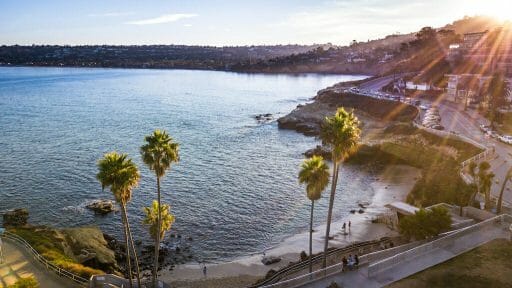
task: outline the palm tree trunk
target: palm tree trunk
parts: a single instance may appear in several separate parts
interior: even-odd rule
[[[160,181],[160,177],[157,176],[157,195],[158,207],[157,228],[157,232],[155,236],[154,262],[153,281],[152,279],[153,285],[155,288],[157,284],[157,280],[158,276],[157,277],[159,262],[159,250],[160,242],[161,220],[161,202]]]
[[[314,200],[312,200],[311,203],[311,207],[310,224],[310,228],[309,247],[309,273],[312,273],[312,242],[313,224],[313,218],[314,204]]]
[[[485,204],[484,206],[485,210],[489,210],[491,209],[490,192],[490,187],[487,189],[486,190],[484,195],[485,197]]]
[[[124,207],[125,211],[124,212],[126,218],[127,234],[128,234],[131,247],[134,257],[135,266],[136,270],[136,276],[138,287],[141,288],[140,274],[140,270],[139,265],[138,256],[135,248],[133,239],[127,215],[126,207]]]
[[[333,170],[330,198],[329,203],[327,219],[326,232],[324,246],[323,262],[322,266],[324,269],[327,265],[327,253],[329,241],[330,232],[330,228],[332,217],[333,204],[334,200],[337,182],[338,175],[338,171],[336,159],[334,152],[332,156]]]
[[[499,215],[501,212],[502,208],[503,194],[507,183],[510,179],[510,176],[512,176],[512,167],[507,173],[502,185],[499,196],[497,206],[497,214]]]
[[[125,212],[125,205],[121,202],[122,219],[124,231],[125,248],[126,260],[126,269],[128,270],[129,282],[129,287],[132,288],[132,278],[133,278],[131,266],[131,261],[130,250],[128,242],[129,242],[128,238],[127,219]]]

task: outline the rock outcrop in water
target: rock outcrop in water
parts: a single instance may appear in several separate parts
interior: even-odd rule
[[[90,209],[96,213],[103,215],[107,214],[116,210],[113,202],[112,200],[98,199],[99,200],[95,200],[85,206],[89,209]]]

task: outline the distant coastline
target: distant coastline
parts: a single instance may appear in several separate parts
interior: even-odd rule
[[[277,75],[288,75],[292,76],[309,75],[366,75],[369,77],[374,77],[380,74],[369,71],[332,71],[300,70],[292,71],[274,70],[270,71],[266,70],[259,70],[249,69],[245,70],[215,69],[211,69],[195,67],[141,67],[135,66],[131,67],[119,66],[91,66],[69,65],[39,65],[17,64],[16,65],[10,64],[0,64],[0,68],[8,67],[31,68],[70,68],[101,69],[122,69],[145,70],[180,70],[201,71],[224,72],[247,74]]]

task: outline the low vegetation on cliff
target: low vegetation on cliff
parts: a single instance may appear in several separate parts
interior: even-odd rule
[[[408,124],[394,124],[386,128],[382,136],[384,139],[374,149],[389,158],[392,163],[405,164],[422,169],[422,177],[418,180],[406,199],[408,203],[422,207],[429,206],[441,202],[452,203],[457,205],[466,204],[471,194],[473,187],[465,183],[459,175],[460,163],[474,155],[480,153],[481,149],[465,142],[451,137],[442,137],[432,134]]]
[[[87,279],[93,275],[102,274],[106,274],[102,270],[93,268],[84,264],[88,261],[79,263],[80,255],[86,251],[90,251],[90,253],[94,253],[94,257],[88,259],[89,263],[95,262],[106,268],[114,269],[115,265],[115,259],[108,256],[113,256],[113,252],[105,247],[106,243],[99,229],[91,227],[67,229],[61,230],[40,226],[27,226],[23,227],[9,228],[9,232],[16,234],[24,239],[39,253],[47,260],[51,263],[61,268],[69,271]],[[113,261],[110,264],[106,261]],[[102,238],[95,237],[99,235]]]

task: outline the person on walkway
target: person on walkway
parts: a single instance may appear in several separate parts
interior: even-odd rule
[[[348,266],[348,262],[346,257],[344,256],[343,255],[342,262],[342,271],[345,271],[347,266]]]
[[[354,259],[352,255],[350,253],[349,255],[348,262],[348,266],[351,271],[354,265]]]
[[[355,263],[355,267],[357,268],[359,264],[359,259],[357,254],[355,254],[354,259]]]

